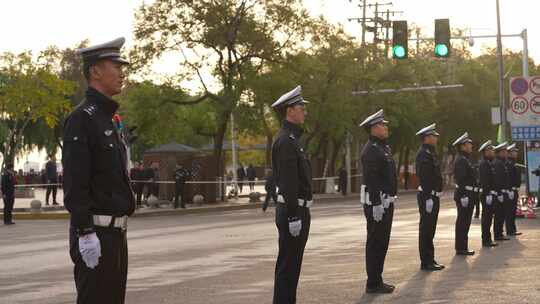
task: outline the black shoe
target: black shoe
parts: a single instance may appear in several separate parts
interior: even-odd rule
[[[12,222],[5,222],[4,225],[13,225],[16,223]]]
[[[501,241],[510,240],[510,238],[503,236],[499,236],[501,237],[496,237],[495,240],[497,241]]]
[[[479,215],[475,215],[474,218],[478,219],[479,217]]]
[[[438,262],[434,261],[433,264],[439,267],[442,267],[443,270],[445,267],[445,265],[437,263]]]
[[[186,206],[184,205],[181,206],[182,209],[186,209]]]
[[[53,205],[59,205],[59,203],[55,202],[53,202]]]
[[[421,265],[421,270],[430,271],[439,271],[445,268],[445,266],[434,263],[433,264],[423,265]]]
[[[374,288],[370,288],[366,287],[366,293],[383,294],[388,294],[392,293],[395,289],[395,286],[383,283],[383,284],[379,286]]]
[[[475,252],[471,250],[457,250],[456,253],[456,255],[464,255],[471,256],[475,254]]]
[[[484,247],[495,247],[499,245],[498,243],[493,242],[489,241],[491,242],[483,242],[482,245]]]
[[[518,236],[523,234],[520,232],[515,232],[508,235],[514,236]]]

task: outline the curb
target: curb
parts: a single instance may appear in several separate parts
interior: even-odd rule
[[[217,206],[213,207],[211,206],[198,208],[178,209],[172,209],[162,210],[158,209],[142,213],[134,213],[131,217],[143,217],[166,216],[177,216],[199,214],[213,213],[231,211],[248,210],[262,208],[262,202],[258,202],[256,203],[245,203],[234,205]],[[50,212],[30,213],[29,210],[25,212],[18,212],[18,210],[14,210],[13,217],[16,220],[46,220],[69,219],[70,217],[69,213],[65,212]],[[347,201],[358,197],[359,193],[354,193],[346,196],[336,195],[336,196],[316,198],[316,203],[323,203]],[[416,190],[404,190],[397,193],[402,195],[407,194],[416,193]]]
[[[230,211],[234,211],[256,209],[262,208],[262,202],[255,203],[246,203],[234,205],[218,206],[213,207],[211,206],[199,208],[177,209],[160,210],[158,209],[142,213],[134,213],[131,217],[144,217],[167,216],[175,215],[176,216],[199,214],[214,213]],[[25,212],[23,213],[13,213],[13,218],[16,220],[46,220],[69,219],[70,217],[69,213],[65,212],[47,212],[35,213]],[[321,198],[317,199],[317,203],[323,203],[345,201],[355,197],[355,195],[349,195],[344,197],[342,196]]]

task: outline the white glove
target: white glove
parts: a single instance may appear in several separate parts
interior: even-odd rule
[[[509,191],[508,194],[510,200],[513,200],[514,198],[514,191]]]
[[[81,254],[83,260],[88,268],[94,269],[98,265],[99,261],[99,257],[101,257],[101,249],[100,242],[95,232],[90,234],[84,235],[79,237],[79,250]]]
[[[498,197],[497,197],[499,202],[501,202],[501,204],[504,200],[504,199],[503,195],[498,195]]]
[[[390,200],[386,195],[382,198],[381,202],[384,209],[385,209],[389,208],[390,204]]]
[[[487,195],[486,198],[486,204],[489,206],[491,206],[493,200],[493,196],[491,195]]]
[[[385,213],[383,204],[379,204],[381,205],[373,206],[372,211],[373,214],[373,218],[376,222],[380,222],[382,220],[383,216],[384,212]]]
[[[462,207],[465,208],[467,207],[469,202],[469,198],[466,196],[465,196],[460,199]]]
[[[426,212],[428,213],[432,213],[433,205],[434,203],[432,199],[431,198],[427,200],[426,201]]]
[[[293,217],[289,218],[289,230],[290,234],[294,237],[298,237],[300,235],[301,227],[302,229],[302,224],[301,220],[297,217]]]

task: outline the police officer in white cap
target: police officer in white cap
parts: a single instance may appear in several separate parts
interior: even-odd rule
[[[511,203],[509,198],[509,194],[511,187],[509,176],[508,168],[506,165],[508,153],[507,151],[508,143],[504,142],[494,147],[496,155],[494,162],[495,174],[494,182],[495,190],[497,193],[497,198],[494,209],[495,213],[494,222],[494,233],[496,241],[501,241],[510,240],[503,233],[506,215],[511,209]]]
[[[519,189],[521,185],[521,174],[520,169],[517,164],[518,156],[518,150],[517,145],[514,143],[507,147],[508,155],[507,163],[506,164],[509,176],[510,187],[508,193],[510,203],[510,207],[507,214],[505,220],[507,232],[507,235],[513,236],[517,236],[523,234],[517,231],[515,217],[517,206],[517,202],[519,198]]]
[[[361,157],[364,184],[361,188],[361,198],[367,223],[366,260],[367,281],[366,288],[366,293],[393,293],[395,286],[384,283],[382,276],[386,254],[388,249],[393,219],[394,205],[397,192],[397,176],[395,162],[390,148],[386,142],[389,135],[387,122],[384,118],[383,109],[366,118],[360,125],[369,133],[369,139],[362,150]]]
[[[306,114],[305,106],[307,102],[302,98],[300,85],[294,89],[280,97],[272,106],[284,120],[282,127],[272,147],[272,168],[278,190],[278,202],[276,206],[276,224],[279,235],[279,252],[276,264],[273,301],[274,304],[296,304],[296,294],[305,247],[308,239],[311,219],[310,208],[313,203],[311,180],[311,165],[299,140],[303,132],[301,126],[304,122]]]
[[[491,140],[488,140],[481,145],[479,152],[483,154],[479,166],[479,183],[482,190],[481,193],[480,198],[482,206],[481,223],[482,243],[483,247],[496,247],[498,244],[494,242],[491,233],[491,227],[493,222],[494,212],[494,206],[497,199],[497,193],[495,190],[494,181],[495,171],[493,163],[494,157],[494,147]]]
[[[74,264],[74,272],[78,304],[124,304],[127,278],[128,257],[126,233],[128,216],[134,212],[135,202],[127,170],[127,161],[126,144],[112,120],[120,104],[111,98],[121,92],[125,75],[122,68],[129,63],[121,57],[120,50],[124,43],[124,37],[100,45],[78,50],[83,59],[83,71],[88,84],[85,98],[73,111],[65,121],[63,142],[64,202],[70,214],[70,254]]]
[[[419,179],[419,191],[417,195],[420,216],[419,233],[419,247],[421,263],[421,269],[427,271],[438,271],[444,269],[446,266],[437,263],[434,258],[434,248],[433,239],[435,234],[440,204],[440,196],[442,192],[443,179],[441,174],[440,165],[436,153],[436,146],[440,135],[436,130],[436,124],[432,124],[415,133],[422,139],[422,144],[416,156],[416,173]]]
[[[454,141],[453,146],[457,146],[458,154],[454,163],[454,177],[456,185],[456,189],[454,193],[454,198],[458,213],[456,221],[455,232],[455,249],[457,255],[474,255],[474,251],[468,249],[468,234],[472,218],[473,208],[475,201],[478,197],[479,188],[477,184],[476,172],[472,164],[470,159],[473,147],[472,142],[467,132]]]

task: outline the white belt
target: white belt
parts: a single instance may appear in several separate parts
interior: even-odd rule
[[[95,227],[96,226],[103,227],[107,227],[118,228],[123,230],[127,230],[128,218],[128,216],[117,217],[106,215],[93,215],[93,219]]]
[[[361,203],[361,204],[372,205],[372,204],[369,197],[369,192],[365,190],[367,189],[366,185],[361,185],[360,199]],[[388,196],[387,199],[389,203],[394,203],[396,200],[397,196]],[[381,193],[380,191],[381,201],[381,202],[384,200],[382,191]]]
[[[478,187],[469,186],[465,186],[464,189],[468,191],[475,192],[482,192],[483,189]],[[461,188],[457,185],[455,185],[457,189]]]
[[[442,192],[436,192],[434,189],[431,193],[431,195],[438,197],[439,197],[444,193]],[[423,191],[421,186],[419,186],[418,189],[418,191],[422,192]]]
[[[499,194],[495,191],[490,191],[489,193],[492,195],[497,195]]]
[[[512,187],[512,190],[517,191],[520,189],[517,187]]]
[[[311,207],[313,204],[313,200],[310,200],[298,199],[298,206],[304,207],[307,208],[311,208]],[[284,198],[282,195],[278,195],[278,203],[282,203],[284,204],[286,203]]]

